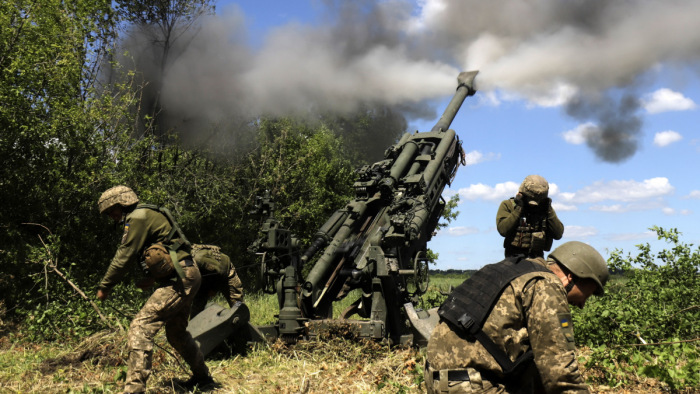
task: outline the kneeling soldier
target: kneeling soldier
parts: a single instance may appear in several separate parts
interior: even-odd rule
[[[587,298],[593,294],[601,294],[608,279],[608,269],[605,260],[595,249],[584,243],[573,241],[563,244],[550,253],[546,261],[542,258],[510,257],[498,263],[485,266],[453,291],[439,309],[440,322],[431,335],[426,353],[425,382],[428,393],[451,393],[472,392],[487,393],[578,392],[589,393],[578,366],[569,304],[583,308]]]

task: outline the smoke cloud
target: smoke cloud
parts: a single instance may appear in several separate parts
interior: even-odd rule
[[[521,2],[499,0],[484,2],[476,0],[458,1],[427,0],[421,15],[421,29],[434,31],[430,40],[434,46],[441,42],[451,46],[453,56],[468,69],[480,69],[477,84],[482,91],[496,90],[513,94],[536,103],[560,103],[568,114],[579,120],[593,122],[585,134],[587,144],[602,161],[620,162],[634,155],[638,148],[642,125],[636,93],[640,80],[648,81],[660,70],[670,71],[697,65],[700,52],[700,26],[693,20],[700,10],[700,2],[690,0],[648,1],[626,0],[622,1],[586,0],[576,1],[540,0]]]
[[[660,70],[695,68],[700,54],[700,25],[694,20],[700,13],[700,2],[693,0],[578,0],[574,1],[538,0],[515,2],[508,0],[333,1],[327,0],[323,22],[314,25],[288,24],[271,30],[258,48],[248,44],[246,17],[237,7],[227,7],[223,14],[203,19],[198,33],[182,42],[163,78],[163,103],[171,115],[180,117],[180,125],[222,122],[230,118],[254,118],[258,116],[307,116],[320,113],[349,114],[367,105],[381,105],[403,113],[408,118],[435,118],[434,102],[454,92],[457,72],[478,69],[477,88],[483,93],[520,98],[544,105],[560,104],[566,113],[582,121],[592,121],[595,129],[586,134],[588,144],[602,161],[621,162],[635,154],[642,125],[636,92],[640,79],[651,79]],[[195,134],[199,126],[188,128]]]

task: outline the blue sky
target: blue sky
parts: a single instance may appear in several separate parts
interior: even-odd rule
[[[235,83],[221,82],[215,60],[197,73],[211,75],[216,84],[202,84],[220,102],[226,91],[248,84],[257,86],[236,97],[238,105],[254,112],[259,107],[280,115],[302,111],[308,103],[351,111],[358,100],[376,100],[409,109],[410,131],[430,131],[453,93],[458,72],[478,68],[477,95],[467,98],[452,125],[468,154],[468,165],[459,169],[456,179],[444,195],[460,194],[459,218],[430,241],[429,247],[440,254],[437,268],[475,269],[502,258],[502,239],[495,229],[495,216],[500,201],[514,195],[521,181],[529,174],[543,175],[550,183],[550,197],[565,228],[564,238],[553,246],[572,239],[590,243],[607,258],[613,249],[634,250],[634,245],[647,242],[662,248],[649,228],[653,225],[681,230],[684,242],[699,244],[700,188],[697,171],[700,167],[700,81],[700,28],[694,19],[700,12],[700,2],[688,0],[605,3],[585,1],[563,5],[559,0],[541,0],[530,4],[496,0],[485,2],[476,0],[360,1],[350,8],[345,2],[295,1],[218,1],[216,20],[209,23],[221,36],[205,30],[203,35],[221,41],[215,52],[230,69],[224,71]],[[430,115],[415,110],[418,105],[433,109]]]

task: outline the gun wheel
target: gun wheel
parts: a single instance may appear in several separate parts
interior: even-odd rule
[[[416,254],[414,261],[414,273],[410,280],[413,290],[412,295],[421,295],[427,292],[428,287],[429,283],[429,275],[428,273],[430,260],[427,257],[425,251],[421,251]]]

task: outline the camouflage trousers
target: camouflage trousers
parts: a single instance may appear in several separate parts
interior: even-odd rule
[[[190,309],[193,298],[200,286],[201,276],[196,265],[186,266],[184,261],[180,261],[185,279],[157,288],[131,322],[128,337],[129,356],[125,392],[144,392],[146,388],[146,382],[151,372],[153,351],[154,344],[153,340],[158,331],[165,326],[167,340],[189,365],[195,376],[208,376],[209,372],[200,349],[188,331],[186,331]]]
[[[428,394],[438,393],[442,394],[471,393],[496,394],[504,393],[508,392],[503,385],[493,384],[489,380],[483,379],[479,371],[473,368],[442,370],[435,370],[426,362],[424,369],[424,380]]]
[[[225,280],[226,281],[222,281],[220,276],[213,273],[203,277],[202,286],[194,298],[190,317],[193,317],[205,309],[208,300],[212,297],[220,290],[230,307],[238,301],[243,301],[243,287],[242,282],[236,272],[235,268],[232,263]]]

